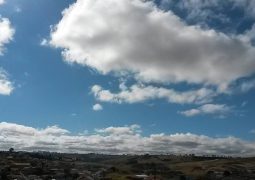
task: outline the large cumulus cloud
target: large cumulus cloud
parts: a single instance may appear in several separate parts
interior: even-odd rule
[[[63,11],[63,16],[61,20],[52,30],[50,44],[63,49],[62,53],[66,61],[91,67],[102,73],[130,71],[135,74],[135,77],[141,81],[152,82],[183,82],[205,84],[212,84],[223,87],[235,80],[253,74],[255,70],[255,49],[247,39],[240,36],[232,36],[211,30],[206,30],[202,29],[198,26],[190,26],[186,24],[178,17],[170,11],[165,12],[159,9],[151,2],[136,0],[79,0]]]
[[[188,153],[203,154],[231,155],[234,156],[255,156],[255,143],[239,139],[234,137],[214,138],[203,135],[199,135],[188,133],[166,134],[152,134],[148,136],[144,136],[142,135],[140,126],[136,125],[117,127],[109,127],[101,129],[96,129],[92,134],[84,135],[76,135],[72,134],[67,130],[56,126],[52,126],[42,129],[38,129],[12,123],[0,122],[0,150],[7,150],[11,147],[13,147],[17,150],[38,151],[48,151],[84,153],[94,152],[98,153],[119,154],[127,153],[132,154],[142,154],[146,153],[157,154],[167,153],[184,154]]]

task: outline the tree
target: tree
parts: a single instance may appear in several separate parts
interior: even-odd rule
[[[14,148],[10,148],[9,151],[11,153],[15,152],[14,151]]]

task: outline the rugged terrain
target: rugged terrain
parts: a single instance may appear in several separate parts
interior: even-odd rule
[[[176,155],[122,155],[80,154],[66,154],[43,152],[35,152],[31,153],[25,152],[11,152],[0,152],[0,180],[6,180],[13,179],[22,180],[57,179],[55,180],[70,179],[92,180],[109,179],[115,180],[136,179],[160,179],[164,180],[175,179],[185,180],[206,179],[210,180],[219,179],[230,180],[235,179],[246,180],[255,179],[255,158],[234,158],[228,157],[206,156],[184,155],[180,156]]]

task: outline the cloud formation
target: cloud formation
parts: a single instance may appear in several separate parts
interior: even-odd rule
[[[40,43],[41,46],[48,46],[48,42],[47,39],[43,38]]]
[[[4,0],[0,0],[0,5],[4,3],[6,2]]]
[[[231,111],[231,107],[228,106],[224,104],[205,104],[201,106],[200,107],[184,111],[181,111],[180,114],[182,114],[188,117],[194,116],[198,115],[211,114],[222,117],[227,114]]]
[[[231,11],[233,11],[239,9],[239,11],[243,11],[244,17],[254,18],[255,18],[255,1],[251,0],[214,0],[215,1],[207,0],[160,0],[160,7],[164,9],[166,8],[173,7],[181,11],[187,12],[187,17],[186,17],[188,21],[194,21],[202,23],[206,23],[212,19],[228,23],[231,21],[231,15],[227,14]],[[226,8],[228,8],[227,12]]]
[[[4,51],[4,45],[5,45],[10,42],[13,38],[14,32],[15,32],[13,28],[12,29],[11,24],[9,20],[10,19],[5,18],[2,18],[0,14],[0,55],[3,55]]]
[[[101,104],[97,104],[93,105],[92,109],[95,111],[99,111],[103,110],[103,108]]]
[[[1,67],[0,69],[0,95],[10,95],[14,89],[13,83],[8,79],[8,75],[6,71],[4,71]]]
[[[240,88],[241,92],[247,92],[255,88],[255,79],[247,81],[246,81],[242,83],[241,82]]]
[[[5,48],[4,46],[12,40],[14,35],[15,30],[11,27],[11,25],[10,21],[6,18],[2,18],[0,14],[0,56],[4,54]],[[9,81],[7,72],[1,68],[0,69],[0,95],[10,95],[14,88],[13,83]],[[0,4],[3,3],[3,1],[0,1]]]
[[[5,49],[5,45],[9,43],[13,38],[15,31],[10,22],[9,19],[5,18],[2,18],[0,14],[0,56],[4,54]],[[14,89],[13,83],[9,80],[8,75],[8,74],[5,70],[0,67],[0,95],[10,95],[11,93]],[[5,2],[0,0],[0,4]]]
[[[152,2],[137,0],[108,0],[102,1],[96,0],[79,0],[63,11],[63,16],[60,22],[52,29],[50,43],[52,46],[63,49],[62,53],[66,61],[88,66],[95,69],[104,74],[111,72],[120,73],[127,71],[134,73],[136,78],[141,81],[148,82],[183,82],[203,84],[212,84],[224,88],[226,85],[239,78],[252,75],[255,71],[255,49],[247,38],[241,38],[241,36],[232,36],[211,30],[205,30],[197,26],[190,26],[185,23],[170,11],[165,12],[157,8]]]
[[[15,150],[38,151],[49,151],[81,153],[87,153],[92,152],[97,153],[120,154],[126,153],[133,154],[145,154],[143,153],[159,154],[163,153],[188,154],[192,153],[199,154],[215,154],[219,155],[246,156],[255,156],[255,143],[239,139],[234,137],[214,138],[202,135],[198,135],[189,133],[165,134],[152,134],[148,136],[143,136],[139,125],[135,125],[120,127],[111,127],[95,130],[94,134],[80,135],[72,135],[69,131],[56,126],[51,126],[44,129],[38,129],[26,126],[11,123],[1,122],[0,125],[0,150],[7,150],[13,146]]]
[[[178,92],[173,89],[169,89],[161,87],[147,86],[139,84],[135,84],[128,88],[128,87],[124,86],[124,88],[122,83],[120,86],[120,92],[116,93],[112,93],[110,90],[106,90],[102,88],[102,87],[98,85],[94,85],[91,89],[92,94],[93,94],[98,101],[105,102],[120,103],[118,104],[125,103],[137,103],[147,101],[147,100],[164,99],[171,103],[184,104],[200,104],[210,102],[216,94],[213,90],[205,88],[203,88],[196,90],[192,90],[184,92]]]

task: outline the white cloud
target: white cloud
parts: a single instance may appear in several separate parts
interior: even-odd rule
[[[5,0],[0,0],[0,5],[5,3]]]
[[[12,29],[10,21],[6,18],[2,18],[0,14],[0,55],[3,55],[4,51],[4,45],[5,45],[10,42],[13,38],[14,32],[15,32],[13,28]]]
[[[245,41],[240,36],[228,35],[211,30],[204,30],[197,26],[190,26],[186,24],[178,17],[170,11],[166,12],[159,9],[151,2],[139,0],[79,0],[63,11],[63,19],[52,29],[50,44],[55,47],[63,49],[62,53],[66,61],[88,66],[93,68],[104,74],[111,72],[119,73],[125,71],[133,72],[138,80],[148,82],[152,81],[159,82],[181,82],[211,84],[226,88],[226,85],[235,80],[242,77],[249,76],[255,72],[255,48],[251,45],[249,41]]]
[[[104,90],[101,86],[97,85],[94,85],[91,89],[91,91],[97,100],[104,102],[123,103],[136,103],[143,102],[147,100],[162,99],[164,99],[171,103],[186,104],[197,104],[206,103],[212,101],[212,99],[216,94],[213,90],[205,88],[203,88],[196,90],[192,90],[184,92],[178,92],[172,89],[162,88],[163,87],[146,86],[139,84],[134,84],[136,85],[132,85],[130,88],[124,87],[126,88],[121,88],[121,91],[117,93],[113,93],[108,90]]]
[[[2,18],[0,14],[0,56],[4,54],[5,49],[5,45],[10,42],[13,38],[15,31],[12,27],[10,22],[9,19],[5,18]],[[14,88],[13,83],[9,81],[7,72],[0,67],[0,95],[10,95]],[[4,1],[2,0],[0,0],[0,4],[4,3]]]
[[[13,83],[10,81],[9,81],[7,73],[2,69],[0,67],[0,94],[3,95],[10,95],[14,89]]]
[[[104,133],[108,134],[123,135],[130,134],[130,135],[134,134],[133,135],[142,131],[140,131],[140,126],[135,124],[134,125],[122,127],[111,127],[100,129],[98,129],[94,130],[98,133]]]
[[[43,38],[40,43],[41,46],[48,46],[49,44],[48,40],[44,38]]]
[[[180,113],[188,117],[204,114],[211,114],[222,117],[223,116],[230,112],[231,110],[232,109],[228,106],[224,104],[206,104],[204,105],[203,105],[195,109],[185,110],[187,111],[181,111]]]
[[[101,104],[97,104],[93,105],[93,110],[95,111],[99,111],[103,110],[103,108]]]
[[[165,134],[152,134],[148,136],[142,136],[140,127],[138,125],[134,125],[121,127],[110,127],[101,129],[97,129],[93,134],[82,133],[78,135],[74,135],[67,130],[54,126],[48,127],[44,129],[38,129],[26,126],[10,123],[2,122],[0,125],[0,150],[7,150],[13,146],[15,150],[36,151],[52,151],[74,153],[87,153],[91,152],[98,153],[121,154],[125,153],[132,154],[145,154],[143,153],[159,154],[163,153],[188,154],[192,153],[199,154],[210,154],[240,156],[255,156],[255,142],[251,141],[247,141],[234,137],[214,138],[203,135],[198,135],[189,133]]]

